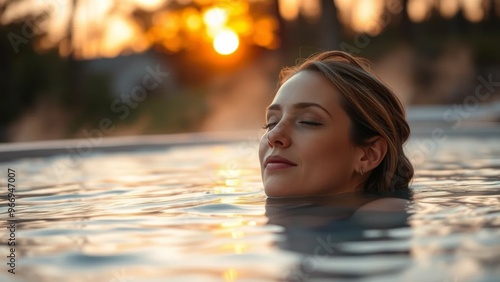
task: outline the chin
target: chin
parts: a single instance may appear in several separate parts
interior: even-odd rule
[[[264,185],[264,190],[265,194],[269,197],[279,197],[283,196],[284,192],[283,194],[284,191],[283,191],[277,187],[274,187],[274,185]]]
[[[291,191],[293,189],[282,189],[285,187],[291,187],[288,185],[264,185],[264,189],[265,193],[268,197],[284,197],[293,196],[293,192],[292,194]]]

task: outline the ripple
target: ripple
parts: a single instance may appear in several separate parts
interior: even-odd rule
[[[498,276],[500,211],[500,182],[499,178],[500,160],[499,140],[476,140],[468,138],[437,144],[433,154],[425,154],[415,163],[416,171],[412,187],[414,197],[408,207],[409,218],[403,227],[379,229],[356,229],[340,221],[323,230],[316,222],[326,223],[329,213],[306,217],[295,216],[274,221],[266,213],[266,199],[260,178],[256,140],[250,142],[193,146],[172,146],[168,148],[130,152],[89,154],[77,164],[68,165],[66,156],[15,160],[1,165],[15,168],[19,173],[17,212],[16,250],[19,260],[17,281],[162,281],[166,278],[175,281],[284,281],[299,277],[316,281],[335,279],[342,281],[421,281],[423,272],[430,282],[463,277],[468,281],[491,281]],[[7,238],[2,236],[0,250],[4,254],[8,253]],[[1,212],[6,213],[7,198],[3,193],[0,199]],[[417,150],[420,140],[415,140],[406,150]],[[0,281],[13,281],[5,272],[0,274]],[[2,221],[0,227],[5,229],[9,223]],[[322,246],[321,256],[313,252]],[[332,238],[331,242],[324,242],[319,238]],[[5,184],[5,175],[0,175],[0,179]]]

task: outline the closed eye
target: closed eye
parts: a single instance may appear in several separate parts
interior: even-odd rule
[[[264,129],[268,129],[273,127],[278,123],[274,122],[272,123],[268,123],[261,127]]]
[[[321,126],[322,124],[317,122],[305,121],[300,121],[299,123],[308,125],[313,126]]]

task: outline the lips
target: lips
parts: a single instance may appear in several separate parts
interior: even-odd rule
[[[298,165],[293,162],[285,158],[280,156],[274,155],[275,156],[270,156],[266,158],[264,163],[264,167],[269,170],[273,170],[289,168]]]

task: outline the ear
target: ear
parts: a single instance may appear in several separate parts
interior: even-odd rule
[[[387,142],[382,136],[376,136],[369,139],[368,142],[369,145],[361,147],[359,147],[360,153],[358,161],[356,168],[359,172],[361,169],[365,172],[368,172],[374,169],[381,163],[385,156],[387,152]]]

